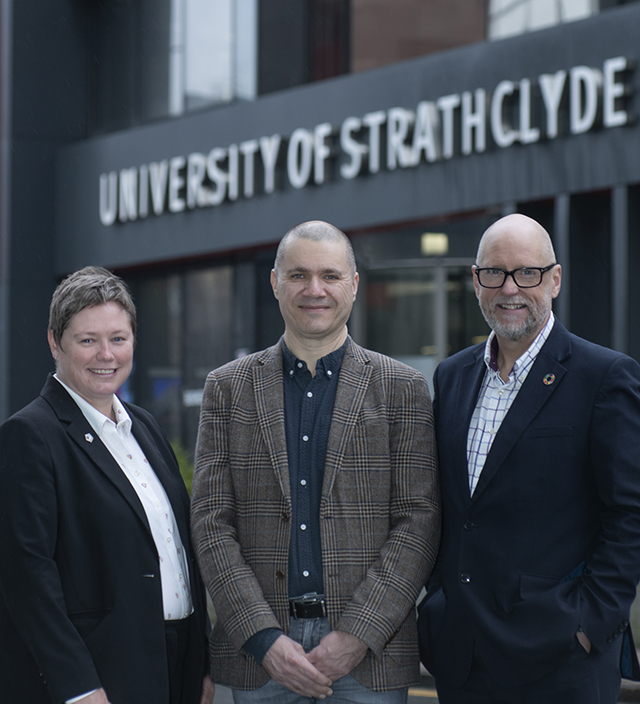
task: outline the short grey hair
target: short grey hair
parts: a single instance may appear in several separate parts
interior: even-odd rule
[[[347,261],[352,274],[355,275],[356,271],[356,263],[354,251],[351,242],[344,232],[327,222],[317,220],[315,221],[308,221],[295,226],[286,233],[280,242],[277,250],[274,265],[274,269],[277,276],[281,266],[287,244],[293,239],[305,239],[317,242],[321,241],[342,242],[345,246],[347,257]]]
[[[130,292],[122,279],[103,267],[88,266],[67,276],[58,286],[54,292],[50,305],[48,329],[52,332],[55,343],[61,347],[61,339],[72,318],[83,309],[110,302],[114,302],[121,306],[129,318],[134,338],[136,333],[136,310]]]

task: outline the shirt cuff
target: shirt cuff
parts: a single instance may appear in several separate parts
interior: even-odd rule
[[[65,704],[74,704],[78,702],[99,690],[95,689],[90,691],[89,691],[81,695],[68,700],[66,700]]]
[[[267,652],[276,640],[283,634],[282,630],[275,628],[268,628],[260,631],[249,638],[245,643],[243,648],[248,654],[254,658],[258,665],[261,665],[264,658]]]

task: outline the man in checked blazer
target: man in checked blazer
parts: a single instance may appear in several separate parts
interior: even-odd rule
[[[640,366],[631,358],[573,336],[554,318],[550,305],[560,290],[561,274],[548,233],[530,218],[515,213],[494,223],[483,236],[473,271],[476,294],[492,333],[486,342],[447,358],[436,370],[434,410],[442,479],[443,527],[441,551],[419,614],[422,660],[435,677],[440,704],[615,704],[622,674],[637,679],[638,665],[629,623],[629,611],[640,575]]]
[[[357,292],[358,280],[351,243],[339,229],[318,220],[292,228],[280,243],[270,280],[286,325],[283,338],[273,347],[228,364],[210,373],[205,387],[196,453],[192,511],[195,550],[218,617],[211,639],[212,670],[218,682],[233,688],[235,703],[307,701],[331,696],[332,702],[405,703],[408,686],[419,680],[415,599],[432,568],[439,543],[440,522],[439,491],[430,400],[425,379],[413,369],[354,344],[345,327]]]

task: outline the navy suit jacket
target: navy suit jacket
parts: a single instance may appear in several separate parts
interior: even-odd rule
[[[111,704],[167,704],[169,700],[164,618],[158,556],[143,507],[132,486],[101,440],[96,435],[73,399],[51,375],[38,398],[0,426],[0,701],[9,704],[57,704],[95,688],[104,687]],[[189,555],[190,581],[195,606],[184,701],[195,704],[199,701],[206,656],[206,604],[204,591],[192,553],[188,524],[189,499],[172,451],[158,423],[143,409],[127,404],[132,423],[132,431],[166,491],[174,511],[183,544]]]
[[[467,433],[485,371],[484,344],[469,348],[444,361],[435,373],[435,411],[443,496],[443,533],[439,558],[420,609],[421,657],[431,674],[459,687],[469,673],[474,641],[488,669],[509,687],[535,681],[563,663],[579,645],[575,634],[581,626],[597,651],[608,651],[622,637],[630,647],[629,610],[640,574],[640,366],[631,358],[573,336],[557,321],[497,433],[472,498],[468,484]],[[623,650],[625,676],[638,675],[638,665],[634,647]]]

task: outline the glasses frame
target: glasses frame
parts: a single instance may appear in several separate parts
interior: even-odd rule
[[[511,271],[509,271],[496,267],[476,267],[474,272],[478,279],[478,283],[482,288],[493,289],[493,290],[502,288],[510,275],[518,289],[528,289],[535,288],[541,285],[544,273],[545,273],[559,264],[554,263],[545,267],[520,267]],[[530,270],[536,270],[540,272],[540,280],[537,284],[530,286],[522,286],[518,284],[515,278],[515,273],[523,269]],[[480,272],[487,270],[498,271],[504,273],[504,278],[502,282],[499,286],[488,286],[481,283],[480,278]]]

